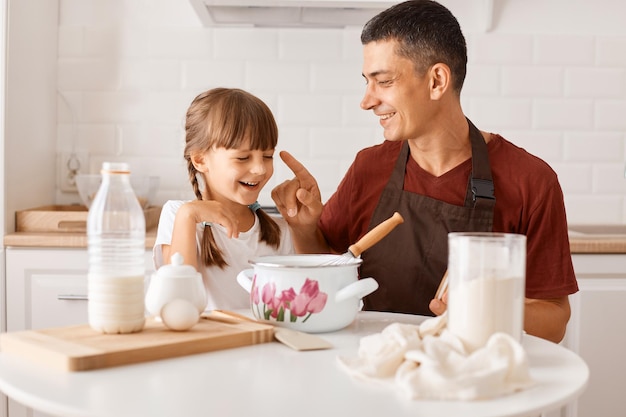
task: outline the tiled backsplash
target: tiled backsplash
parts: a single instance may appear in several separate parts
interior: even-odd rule
[[[85,151],[89,153],[91,171],[96,173],[103,160],[115,158],[129,161],[134,172],[161,176],[160,202],[172,198],[193,198],[182,157],[184,115],[189,102],[199,92],[218,85],[247,89],[267,102],[275,114],[280,129],[279,148],[288,150],[301,160],[318,179],[325,199],[331,195],[358,150],[383,139],[375,116],[358,108],[364,88],[361,74],[360,28],[334,29],[202,28],[189,3],[183,0],[135,1],[60,0],[58,55],[58,152]],[[586,7],[578,9],[562,1],[527,1],[499,0],[496,4],[493,31],[467,33],[469,60],[468,75],[461,99],[466,113],[480,129],[496,132],[547,161],[559,175],[565,196],[570,223],[626,223],[626,27],[601,18],[626,15],[626,3],[607,0],[573,2]],[[274,179],[262,193],[262,204],[271,204],[270,191],[274,185],[292,176],[278,157]],[[59,204],[78,199],[76,195],[57,192]],[[546,19],[544,13],[552,13],[552,19]]]

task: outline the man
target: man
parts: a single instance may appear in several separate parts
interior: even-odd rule
[[[578,290],[571,261],[563,196],[555,173],[547,164],[496,134],[479,131],[465,116],[460,105],[460,94],[466,74],[467,53],[465,40],[456,18],[443,6],[433,1],[415,0],[398,4],[377,15],[366,24],[361,35],[364,55],[363,72],[367,87],[360,107],[374,112],[384,130],[384,143],[360,151],[334,194],[324,206],[315,180],[297,160],[284,151],[281,156],[297,177],[276,187],[272,195],[279,210],[289,223],[297,252],[345,252],[347,247],[374,226],[399,211],[406,221],[380,242],[362,255],[361,275],[375,277],[381,287],[364,300],[366,309],[421,314],[442,314],[446,308],[445,300],[434,300],[433,296],[447,267],[447,233],[457,231],[493,231],[527,235],[527,263],[525,321],[525,332],[557,342],[563,338],[570,313],[568,295]]]

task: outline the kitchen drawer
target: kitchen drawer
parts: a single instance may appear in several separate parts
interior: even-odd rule
[[[36,329],[81,324],[87,323],[87,282],[85,274],[81,271],[65,270],[58,271],[41,271],[33,273],[30,280],[30,295],[26,296],[30,298],[30,308],[26,307],[30,314],[30,323],[26,323],[30,329]]]

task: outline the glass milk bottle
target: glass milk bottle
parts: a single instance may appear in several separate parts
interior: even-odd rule
[[[129,165],[125,163],[104,162],[102,166],[102,182],[89,210],[87,224],[88,248],[88,313],[89,325],[95,330],[105,333],[129,333],[141,331],[145,322],[144,293],[145,265],[144,261],[145,247],[145,220],[143,211],[131,187]]]

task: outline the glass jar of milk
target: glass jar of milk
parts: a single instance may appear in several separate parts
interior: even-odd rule
[[[448,330],[460,338],[469,352],[484,346],[491,335],[498,332],[505,332],[520,342],[523,331],[526,259],[526,237],[520,234],[498,233],[473,233],[449,233],[448,238],[449,255],[448,274],[449,283],[448,298]]]

